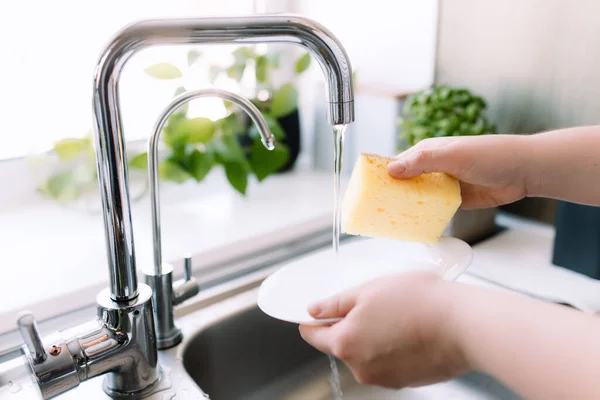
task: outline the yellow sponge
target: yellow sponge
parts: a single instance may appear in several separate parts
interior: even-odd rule
[[[437,242],[462,202],[459,181],[455,178],[444,173],[428,173],[414,178],[402,180],[393,178],[388,174],[387,165],[394,159],[371,154],[362,153],[359,157],[354,167],[342,204],[341,228],[344,233],[369,237],[376,237],[431,244]]]

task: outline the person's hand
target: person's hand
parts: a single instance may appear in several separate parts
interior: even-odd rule
[[[300,325],[300,332],[305,341],[322,352],[333,355],[344,362],[349,368],[358,382],[392,388],[414,387],[447,380],[468,370],[465,359],[461,353],[452,329],[450,290],[454,284],[440,279],[435,273],[411,272],[377,279],[311,306],[308,312],[316,319],[344,317],[334,325]]]
[[[396,156],[396,161],[389,164],[388,171],[392,177],[400,179],[412,178],[423,173],[436,172],[444,172],[460,180],[463,203],[461,207],[465,209],[484,208],[507,204],[519,200],[527,195],[529,140],[528,136],[514,135],[482,135],[483,136],[433,138],[422,140],[414,146]]]

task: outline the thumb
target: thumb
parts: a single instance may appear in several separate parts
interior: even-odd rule
[[[311,316],[316,319],[337,318],[342,318],[346,316],[356,304],[356,296],[355,292],[347,292],[322,300],[309,306],[308,311]]]
[[[435,162],[440,160],[435,155],[435,151],[427,149],[422,150],[410,152],[404,156],[400,156],[394,161],[388,164],[388,172],[392,177],[405,179],[410,178],[433,171],[438,167]]]
[[[388,172],[393,178],[406,179],[418,176],[425,173],[436,172],[444,172],[452,174],[454,167],[454,163],[450,162],[449,157],[444,157],[446,152],[439,148],[433,149],[422,149],[417,151],[409,152],[404,156],[400,156],[394,161],[388,164]]]

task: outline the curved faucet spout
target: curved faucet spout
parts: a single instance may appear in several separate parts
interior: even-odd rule
[[[160,216],[159,176],[158,165],[158,145],[160,136],[169,118],[179,107],[192,100],[204,97],[218,97],[234,103],[241,107],[251,118],[256,125],[264,146],[270,150],[274,149],[274,139],[263,116],[255,105],[248,100],[236,94],[221,89],[206,89],[183,93],[177,97],[163,110],[154,127],[153,132],[148,142],[148,175],[151,198],[152,226],[154,259],[153,272],[145,271],[146,283],[153,289],[154,319],[156,326],[156,340],[158,349],[166,349],[177,345],[182,339],[182,332],[175,326],[174,319],[173,306],[182,302],[198,293],[199,287],[196,281],[192,276],[191,265],[191,257],[186,257],[185,268],[185,279],[173,283],[173,269],[171,265],[162,265],[162,248]]]
[[[221,89],[205,89],[195,91],[185,92],[174,99],[164,110],[158,119],[153,129],[153,132],[148,142],[148,175],[151,199],[154,263],[154,274],[158,276],[162,274],[162,246],[161,237],[160,214],[159,178],[158,165],[158,149],[159,139],[165,125],[170,117],[179,107],[192,100],[205,97],[215,97],[230,101],[241,107],[251,118],[257,127],[263,144],[269,150],[274,150],[274,138],[268,127],[267,123],[258,109],[253,103],[241,96]]]
[[[108,261],[110,274],[110,286],[111,298],[118,302],[127,302],[138,295],[133,234],[129,195],[125,143],[121,119],[118,90],[120,73],[129,58],[139,50],[156,45],[193,44],[236,44],[277,42],[297,44],[307,49],[318,62],[325,78],[329,121],[332,125],[347,124],[354,121],[354,108],[351,64],[344,49],[336,37],[324,27],[312,20],[294,15],[279,14],[269,15],[265,14],[242,17],[171,19],[142,21],[125,28],[110,42],[101,56],[95,71],[93,99],[94,105],[94,127],[99,185],[102,201]]]

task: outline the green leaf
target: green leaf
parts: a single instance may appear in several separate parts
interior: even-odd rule
[[[58,155],[60,160],[67,161],[72,160],[76,158],[83,152],[88,149],[88,138],[81,139],[69,138],[57,142],[54,146],[54,150]]]
[[[268,71],[268,62],[266,57],[264,56],[259,56],[256,60],[256,68],[255,66],[256,74],[256,78],[257,82],[262,83],[266,82],[267,81]]]
[[[198,59],[201,55],[201,53],[195,50],[190,50],[187,55],[187,58],[188,66],[192,66]]]
[[[188,132],[180,128],[181,126],[187,119],[185,115],[180,113],[176,113],[169,117],[168,122],[164,129],[162,136],[164,143],[173,148],[178,145],[184,145],[187,141],[188,136]]]
[[[133,168],[145,170],[147,168],[148,164],[148,156],[147,152],[143,152],[133,157],[129,162],[129,166]]]
[[[441,87],[439,91],[440,98],[443,100],[445,100],[449,98],[451,94],[451,90],[449,88],[445,87]]]
[[[145,69],[146,73],[151,76],[160,79],[174,79],[182,77],[182,74],[178,67],[172,64],[168,63],[159,63],[151,66]]]
[[[74,200],[79,196],[80,190],[75,183],[72,171],[64,171],[56,174],[52,176],[41,186],[37,189],[42,193],[47,196],[56,200],[63,202]]]
[[[173,144],[172,153],[168,156],[167,160],[174,162],[180,165],[185,165],[187,158],[187,143],[184,141],[179,141]]]
[[[242,47],[237,49],[232,53],[235,58],[234,64],[226,69],[227,74],[229,78],[236,80],[238,82],[242,79],[246,66],[248,60],[256,56],[254,52],[251,48],[247,47]]]
[[[479,96],[475,96],[473,100],[477,103],[479,104],[480,108],[485,109],[487,105],[484,99],[483,98]]]
[[[459,131],[461,135],[469,135],[471,131],[470,126],[471,125],[466,122],[461,122],[461,123],[459,127]]]
[[[179,87],[175,90],[174,95],[174,97],[178,96],[186,92],[186,89],[183,87]]]
[[[205,143],[209,141],[213,136],[215,131],[215,125],[213,121],[207,118],[202,118],[198,117],[200,118],[187,119],[181,123],[178,129],[185,133],[188,143]]]
[[[224,163],[224,165],[226,176],[229,182],[234,188],[236,190],[243,195],[245,195],[247,187],[248,179],[248,171],[242,164],[233,162]]]
[[[232,53],[236,60],[236,63],[245,63],[248,59],[256,57],[255,56],[255,54],[253,50],[249,47],[240,47],[232,52]]]
[[[204,179],[206,175],[210,172],[215,163],[214,156],[212,152],[201,152],[197,150],[193,150],[189,157],[189,169],[194,178],[199,182]]]
[[[276,118],[267,113],[263,113],[263,117],[267,123],[267,125],[270,131],[276,139],[281,139],[286,136],[285,132]],[[253,123],[250,127],[248,133],[252,138],[258,138],[259,134],[257,126]]]
[[[234,108],[238,106],[234,103],[226,100],[223,100],[223,103],[227,111],[230,111],[234,109]],[[225,118],[227,118],[226,116]]]
[[[295,70],[297,74],[300,74],[304,72],[310,65],[311,61],[311,57],[309,53],[306,53],[297,60],[295,64]]]
[[[174,129],[180,124],[184,122],[187,119],[186,116],[179,113],[173,113],[168,119],[167,124],[165,127],[165,129],[173,130]]]
[[[479,115],[480,110],[479,105],[478,103],[470,103],[466,108],[465,112],[468,119],[472,122],[476,120],[478,115]]]
[[[222,162],[223,164],[228,163],[246,163],[246,160],[244,152],[236,135],[221,135],[213,140],[211,144],[217,156]]]
[[[216,124],[221,133],[225,135],[231,135],[238,134],[244,132],[245,128],[244,124],[242,122],[239,114],[234,112],[225,117],[220,119],[216,121]]]
[[[286,164],[289,158],[289,149],[284,144],[277,144],[273,150],[269,150],[264,147],[260,139],[256,139],[253,144],[250,162],[251,167],[259,182],[261,181],[271,174],[277,171]]]
[[[229,78],[233,79],[238,82],[240,82],[243,76],[245,69],[246,65],[244,64],[233,64],[232,66],[228,67],[226,71]]]
[[[159,176],[161,180],[173,181],[178,183],[182,183],[193,177],[188,172],[175,162],[168,160],[164,160],[159,166]]]
[[[271,113],[274,117],[279,118],[285,116],[289,114],[297,108],[298,93],[295,88],[292,84],[285,84],[278,89],[273,95],[271,107]]]

